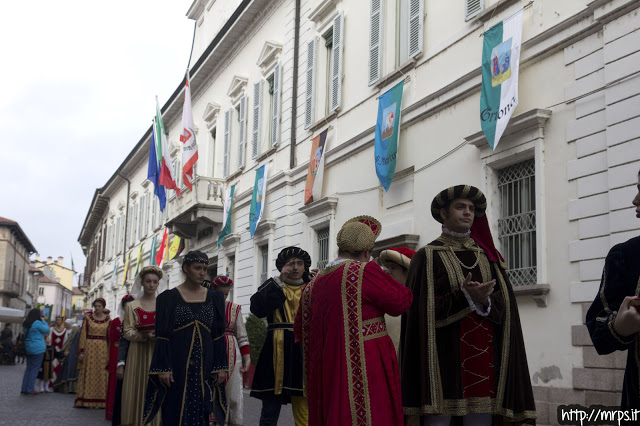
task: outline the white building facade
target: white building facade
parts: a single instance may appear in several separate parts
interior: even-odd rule
[[[638,234],[639,225],[631,208],[640,160],[640,1],[608,0],[535,0],[524,10],[520,67],[519,104],[496,150],[492,152],[480,130],[481,33],[526,5],[520,1],[336,0],[195,0],[187,13],[198,24],[190,79],[199,153],[194,190],[177,197],[172,190],[167,193],[167,208],[161,213],[146,175],[151,128],[142,137],[106,184],[96,191],[79,238],[88,259],[83,288],[89,302],[103,296],[112,312],[126,291],[136,291],[132,277],[122,280],[127,255],[133,260],[142,244],[143,264],[148,265],[153,237],[161,239],[163,228],[186,239],[186,251],[197,249],[209,254],[212,274],[231,274],[236,284],[232,297],[248,312],[249,298],[265,278],[276,273],[275,256],[285,246],[298,245],[311,253],[315,268],[336,257],[335,237],[343,221],[363,213],[377,217],[384,226],[375,251],[400,244],[415,249],[437,238],[441,226],[432,219],[428,208],[435,193],[448,186],[466,182],[482,188],[489,201],[488,215],[496,242],[507,259],[518,301],[540,424],[555,424],[558,403],[618,405],[625,354],[597,357],[583,325],[586,308],[596,294],[605,255],[611,246]],[[404,78],[401,130],[395,178],[388,192],[383,191],[375,175],[373,144],[379,96]],[[312,138],[328,130],[322,198],[304,207],[303,198]],[[162,109],[175,170],[180,170],[183,90],[182,82]],[[257,167],[269,163],[265,213],[253,238],[248,234],[249,211]],[[236,184],[231,233],[218,248],[224,189]],[[180,258],[165,263],[161,290],[181,283]]]

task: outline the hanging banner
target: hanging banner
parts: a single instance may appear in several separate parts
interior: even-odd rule
[[[325,129],[322,133],[315,137],[312,141],[311,156],[306,180],[304,198],[304,206],[321,198],[324,168],[324,153],[326,140],[328,129]]]
[[[256,175],[250,210],[249,220],[250,224],[250,236],[253,238],[255,231],[264,211],[265,203],[266,190],[268,170],[268,162],[256,170]]]
[[[480,109],[481,128],[492,150],[496,148],[503,133],[518,103],[518,83],[523,8],[521,10],[491,28],[484,33],[482,61],[482,79]]]
[[[231,185],[233,186],[227,188],[225,196],[223,216],[223,226],[220,232],[218,240],[217,245],[220,246],[225,237],[231,233],[231,215],[233,200],[235,189],[235,185]]]
[[[374,153],[376,173],[379,180],[386,192],[389,189],[395,172],[400,129],[400,121],[402,97],[404,80],[379,97],[379,104],[377,120],[375,130],[375,140]]]

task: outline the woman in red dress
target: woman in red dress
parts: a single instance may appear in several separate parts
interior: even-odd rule
[[[105,419],[111,420],[113,416],[114,400],[117,381],[117,377],[116,373],[119,345],[122,332],[122,322],[124,314],[124,306],[135,299],[128,293],[122,299],[118,310],[119,316],[111,322],[108,333],[108,339],[109,355],[107,369],[109,373],[109,378],[107,392]]]
[[[68,331],[64,324],[62,316],[57,316],[55,326],[51,328],[50,335],[49,335],[51,344],[54,349],[54,353],[62,353],[63,349],[63,346],[67,339]],[[60,372],[62,364],[58,356],[54,356],[52,361],[53,373],[51,380],[45,385],[47,391],[53,392],[53,384]]]

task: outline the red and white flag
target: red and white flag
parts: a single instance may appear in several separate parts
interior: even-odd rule
[[[165,227],[160,247],[155,257],[156,264],[160,267],[162,267],[166,258],[165,253],[167,251],[168,235],[168,231],[167,227]]]
[[[182,117],[182,132],[180,136],[180,140],[183,144],[182,165],[183,183],[191,190],[193,181],[193,168],[198,158],[198,153],[195,135],[195,128],[193,119],[189,78],[189,73],[187,69],[185,93]]]
[[[159,184],[163,185],[166,188],[175,190],[178,196],[180,196],[180,190],[177,185],[175,177],[171,168],[170,154],[163,121],[157,97],[156,98],[156,116],[154,120],[154,130],[156,138],[157,151],[158,153],[157,158],[161,168],[159,179]]]

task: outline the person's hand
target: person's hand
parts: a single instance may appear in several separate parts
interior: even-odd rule
[[[310,270],[308,275],[310,280],[314,279],[317,275],[319,271],[319,269],[315,268]]]
[[[165,374],[161,374],[158,376],[160,383],[169,388],[174,381],[172,373],[163,373]]]
[[[213,377],[214,381],[214,385],[218,385],[224,383],[224,382],[226,379],[226,372],[217,372]]]
[[[245,373],[249,370],[250,362],[251,364],[250,356],[248,353],[247,355],[243,355],[242,358],[243,359],[242,366],[240,367],[240,371],[241,373]]]
[[[69,354],[69,350],[65,350],[64,352],[64,356],[67,357]]]
[[[116,376],[118,380],[122,380],[124,376],[124,366],[120,365],[122,366],[118,366],[116,370]]]
[[[614,331],[621,336],[626,337],[631,335],[640,331],[640,312],[636,309],[637,308],[629,303],[633,300],[639,300],[639,297],[630,296],[626,296],[622,302],[615,320],[613,326]]]
[[[484,306],[488,306],[488,298],[493,292],[496,281],[495,279],[490,281],[486,283],[482,283],[474,281],[471,281],[472,276],[469,272],[462,284],[462,286],[467,292],[470,296],[473,302],[481,304]]]
[[[84,360],[84,353],[80,353],[78,356],[78,361],[83,362]]]
[[[145,333],[147,334],[147,338],[150,339],[154,339],[155,337],[155,332],[153,329],[152,331]]]
[[[279,277],[280,281],[284,282],[285,279],[288,279],[290,272],[290,267],[285,265],[282,269]]]

